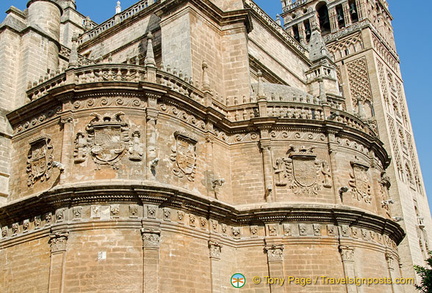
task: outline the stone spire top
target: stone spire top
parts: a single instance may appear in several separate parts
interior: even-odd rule
[[[153,43],[153,35],[150,31],[147,36],[147,47],[145,60],[144,62],[146,66],[150,66],[155,67],[156,65],[154,54]]]
[[[332,59],[330,54],[327,49],[326,46],[325,42],[321,34],[320,30],[315,22],[313,22],[312,27],[312,31],[310,40],[309,45],[309,51],[310,59],[313,63],[321,59],[326,58]]]
[[[122,9],[121,6],[121,2],[119,1],[117,1],[116,10],[116,14],[121,13]]]

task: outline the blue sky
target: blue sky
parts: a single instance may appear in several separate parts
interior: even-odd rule
[[[432,202],[432,155],[432,120],[428,119],[432,112],[432,88],[432,84],[430,68],[432,68],[432,33],[429,29],[430,23],[430,11],[432,11],[432,0],[413,0],[409,1],[389,0],[390,10],[394,17],[393,25],[395,29],[396,44],[401,60],[401,66],[410,113],[425,184],[429,197],[429,202]],[[78,10],[85,15],[89,15],[95,22],[102,22],[114,14],[117,0],[93,0],[89,1],[77,0]],[[272,18],[281,12],[280,0],[255,0]],[[0,13],[5,12],[11,5],[21,9],[25,9],[27,0],[0,0]],[[138,1],[132,0],[121,0],[123,10]],[[5,14],[0,14],[0,21],[4,20]]]

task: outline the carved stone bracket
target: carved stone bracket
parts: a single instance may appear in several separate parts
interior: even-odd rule
[[[209,239],[208,245],[210,253],[210,258],[219,260],[221,255],[221,253],[222,245],[221,245],[217,242],[210,240]]]
[[[62,252],[66,251],[67,239],[68,241],[69,233],[67,232],[57,232],[50,235],[50,239],[49,241],[51,248],[51,253],[55,253]]]
[[[283,254],[284,246],[283,244],[279,244],[277,245],[273,245],[265,246],[265,248],[264,249],[268,256],[268,261],[270,262],[283,261]]]
[[[156,249],[160,247],[160,236],[161,232],[159,229],[149,228],[142,228],[141,233],[142,231],[143,247],[146,248],[151,248]]]
[[[340,245],[339,248],[339,250],[341,254],[342,260],[344,263],[353,262],[354,262],[354,252],[355,248],[353,247]]]

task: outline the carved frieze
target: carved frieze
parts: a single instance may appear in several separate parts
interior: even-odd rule
[[[171,148],[172,152],[170,159],[174,164],[173,171],[174,175],[180,178],[186,178],[190,181],[194,181],[196,170],[196,158],[197,160],[196,148],[197,140],[186,134],[178,131],[174,133],[175,141],[175,145]]]
[[[317,194],[322,187],[328,188],[332,188],[331,177],[331,172],[328,163],[325,161],[317,159],[313,151],[313,147],[308,148],[304,147],[298,148],[291,146],[287,153],[287,157],[276,158],[274,168],[277,186],[288,186],[296,194],[305,194],[312,195]]]
[[[361,164],[357,162],[351,162],[352,170],[350,174],[351,179],[349,180],[349,184],[351,188],[351,192],[353,196],[353,198],[359,201],[363,201],[369,205],[372,201],[371,189],[370,182],[368,171],[369,167],[365,165]]]
[[[42,182],[49,179],[52,172],[54,159],[53,158],[53,147],[51,144],[51,139],[46,137],[42,137],[30,142],[30,149],[28,153],[27,162],[27,171],[28,177],[27,186],[33,186],[38,179]]]
[[[139,131],[134,131],[131,139],[129,124],[123,119],[124,113],[119,112],[114,114],[107,114],[102,115],[94,113],[92,115],[94,117],[86,127],[86,133],[78,132],[75,139],[74,162],[81,163],[85,161],[87,156],[91,156],[98,168],[103,165],[108,165],[117,168],[116,165],[124,155],[129,154],[129,159],[133,161],[141,161],[144,153],[144,149],[141,140],[141,135]]]

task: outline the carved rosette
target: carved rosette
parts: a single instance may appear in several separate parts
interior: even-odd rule
[[[172,153],[170,159],[174,162],[174,166],[173,171],[174,175],[180,178],[186,177],[190,182],[194,181],[196,170],[196,157],[197,159],[196,148],[197,140],[188,135],[178,131],[174,133],[175,140],[175,144],[172,148]]]
[[[221,245],[217,242],[212,241],[210,240],[208,244],[210,254],[210,258],[219,260],[221,255],[221,253],[222,245]]]
[[[283,255],[284,245],[282,244],[278,244],[280,245],[276,245],[266,246],[264,249],[267,254],[269,263],[270,262],[274,262],[283,261]]]
[[[372,198],[370,182],[368,171],[369,167],[365,165],[355,162],[351,162],[352,170],[350,174],[351,180],[348,182],[351,188],[351,192],[353,196],[353,198],[359,201],[363,201],[368,204],[372,203]]]
[[[59,232],[50,235],[50,241],[49,241],[51,249],[51,253],[63,252],[66,251],[66,247],[69,234],[68,232]]]
[[[75,139],[74,162],[78,164],[84,162],[89,155],[98,166],[107,165],[111,166],[116,169],[116,165],[124,155],[129,154],[129,159],[133,161],[142,161],[144,153],[143,143],[141,141],[141,135],[139,131],[133,131],[130,138],[130,125],[123,120],[124,112],[120,112],[113,114],[107,114],[102,115],[95,113],[92,114],[93,118],[86,127],[86,133],[78,132]]]
[[[28,181],[27,184],[29,186],[33,186],[38,179],[42,182],[50,178],[53,166],[53,147],[51,144],[51,139],[46,137],[42,137],[30,142],[30,149],[28,153],[27,166]]]
[[[328,188],[332,188],[331,177],[331,172],[328,161],[318,160],[313,152],[313,147],[308,148],[304,147],[298,148],[291,146],[287,153],[286,157],[275,158],[274,170],[277,186],[288,186],[296,194],[316,195],[323,187]]]

